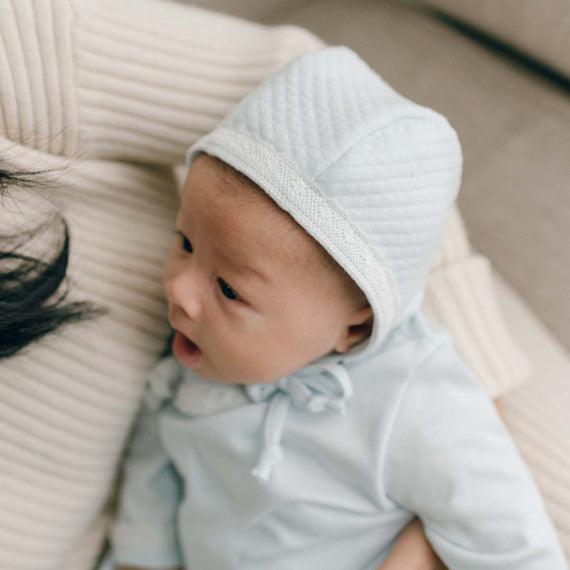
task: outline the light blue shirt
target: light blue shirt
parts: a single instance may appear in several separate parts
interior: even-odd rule
[[[189,570],[375,570],[387,555],[401,530],[415,515],[422,519],[429,541],[450,570],[562,570],[567,568],[560,546],[537,489],[510,436],[481,385],[456,355],[447,332],[415,315],[393,330],[376,353],[363,360],[343,363],[327,358],[324,368],[303,369],[289,381],[249,389],[249,399],[242,390],[241,399],[210,414],[194,414],[184,403],[183,386],[199,386],[205,381],[171,363],[167,379],[149,401],[141,413],[126,465],[119,516],[113,532],[113,558],[117,564],[154,568],[182,565]]]

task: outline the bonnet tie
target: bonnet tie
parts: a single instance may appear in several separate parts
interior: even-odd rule
[[[255,402],[270,401],[264,424],[264,448],[257,466],[252,470],[252,474],[263,482],[267,482],[275,466],[282,458],[281,442],[285,421],[291,404],[313,413],[332,412],[345,416],[347,408],[347,401],[353,396],[353,386],[347,371],[341,361],[336,359],[325,359],[308,366],[296,373],[270,384],[262,384],[246,386],[246,391],[251,400]]]
[[[175,357],[170,356],[161,359],[148,374],[146,388],[143,397],[145,403],[149,410],[158,411],[167,400],[171,399],[182,379],[182,370]]]

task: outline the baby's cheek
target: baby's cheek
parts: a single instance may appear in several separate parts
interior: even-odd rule
[[[258,339],[241,339],[245,341],[237,351],[232,354],[233,358],[234,370],[239,378],[239,382],[245,384],[267,383],[275,381],[283,376],[282,358],[279,350],[270,342],[265,342]]]

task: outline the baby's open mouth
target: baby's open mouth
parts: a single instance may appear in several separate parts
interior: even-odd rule
[[[188,338],[178,331],[176,331],[172,344],[172,350],[174,355],[181,365],[187,367],[192,367],[197,363],[201,355],[201,351],[197,345]]]

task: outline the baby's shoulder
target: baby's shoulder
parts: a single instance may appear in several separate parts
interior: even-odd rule
[[[451,385],[456,389],[466,389],[470,391],[484,391],[481,385],[455,351],[452,337],[446,330],[422,317],[418,316],[393,331],[379,349],[365,359],[352,365],[350,371],[355,385],[361,392],[387,405],[400,401],[404,391],[426,391],[432,398],[447,391]]]

